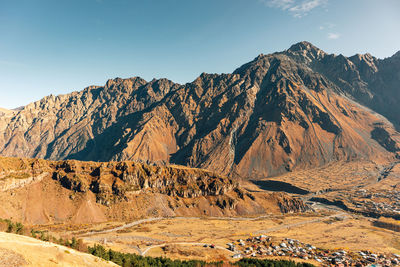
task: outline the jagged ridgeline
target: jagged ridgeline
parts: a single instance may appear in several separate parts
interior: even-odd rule
[[[50,96],[24,107],[20,111],[3,112],[0,116],[0,154],[5,156],[36,157],[55,160],[68,159],[102,161],[119,160],[130,160],[142,162],[173,163],[212,170],[223,175],[258,178],[274,175],[293,170],[319,166],[338,160],[368,159],[376,161],[392,159],[399,156],[399,134],[393,125],[398,126],[400,122],[399,113],[400,58],[399,53],[388,59],[377,59],[368,54],[350,57],[328,54],[307,42],[301,42],[282,52],[260,56],[229,74],[203,74],[193,82],[182,85],[163,79],[148,82],[138,77],[123,79],[118,78],[108,81],[105,86],[91,86],[82,91],[60,96]]]

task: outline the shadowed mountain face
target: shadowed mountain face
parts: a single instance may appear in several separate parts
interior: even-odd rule
[[[288,55],[295,60],[303,63],[309,67],[314,71],[322,74],[333,82],[344,91],[362,104],[367,106],[386,117],[394,123],[398,129],[400,126],[400,109],[398,104],[400,100],[400,51],[391,57],[383,59],[378,59],[367,53],[363,55],[358,54],[348,58],[340,55],[327,54],[306,41],[294,45],[283,53]]]
[[[104,87],[88,87],[82,91],[56,97],[50,96],[29,105],[11,116],[0,117],[0,153],[7,156],[34,157],[53,159],[72,159],[102,161],[117,160],[134,160],[156,162],[170,162],[209,169],[225,174],[256,178],[279,174],[296,169],[319,166],[333,161],[358,159],[385,160],[394,158],[400,152],[400,136],[389,121],[375,112],[383,114],[395,124],[400,122],[398,106],[391,104],[399,102],[400,67],[398,54],[384,60],[378,60],[369,55],[358,55],[349,58],[328,54],[306,42],[301,42],[282,52],[269,55],[261,55],[229,74],[203,74],[191,83],[180,85],[164,79],[147,82],[140,78],[120,79],[109,80]]]

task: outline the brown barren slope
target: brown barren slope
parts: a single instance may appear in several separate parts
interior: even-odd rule
[[[302,42],[283,52],[260,56],[229,74],[202,74],[192,82],[181,86],[166,79],[147,81],[137,77],[126,79],[117,78],[109,81],[103,86],[91,86],[82,91],[60,96],[48,96],[37,102],[28,105],[13,115],[0,117],[0,154],[6,156],[47,158],[55,160],[69,159],[103,161],[118,160],[131,160],[147,162],[173,163],[212,170],[221,174],[246,178],[260,178],[320,166],[342,160],[362,160],[367,159],[378,162],[392,161],[400,152],[400,136],[391,123],[380,115],[356,102],[369,103],[359,100],[376,84],[384,84],[388,95],[396,83],[389,79],[360,81],[356,84],[345,82],[351,78],[364,77],[354,58],[349,59],[342,56],[330,55],[306,42]],[[381,66],[388,72],[390,63],[371,65],[371,69]],[[393,57],[393,72],[398,73],[397,57]],[[370,82],[370,87],[366,88],[357,85]],[[376,89],[373,94],[378,98]]]
[[[31,224],[40,224],[64,222],[81,223],[87,223],[109,221],[125,221],[148,217],[183,216],[235,216],[244,215],[251,216],[269,213],[301,212],[307,209],[302,201],[282,193],[271,193],[257,192],[253,193],[241,188],[239,184],[230,178],[224,177],[208,171],[176,166],[154,166],[132,162],[111,162],[107,163],[68,161],[49,161],[37,159],[0,158],[0,218],[9,218]]]

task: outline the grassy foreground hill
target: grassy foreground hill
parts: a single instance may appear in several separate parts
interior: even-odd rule
[[[58,266],[117,266],[116,264],[104,260],[89,254],[77,251],[70,248],[52,243],[46,242],[29,237],[10,233],[0,232],[0,266],[14,267],[21,266],[29,266],[36,267],[43,266],[43,267]]]

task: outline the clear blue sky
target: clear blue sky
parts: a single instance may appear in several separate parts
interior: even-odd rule
[[[140,1],[116,0],[0,0],[0,107],[11,108],[21,106],[50,94],[61,94],[83,89],[90,84],[103,85],[108,78],[140,76],[147,80],[164,77],[180,83],[191,82],[202,72],[213,73],[226,73],[251,60],[259,54],[285,50],[298,41],[307,40],[329,53],[349,55],[368,52],[381,58],[390,56],[400,49],[400,0],[394,0],[144,0]]]

